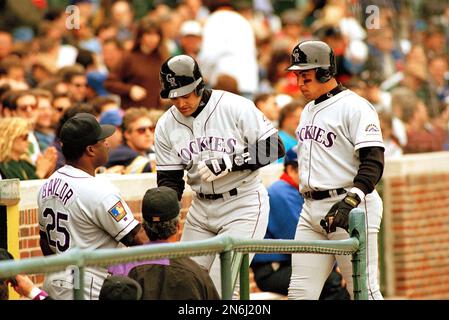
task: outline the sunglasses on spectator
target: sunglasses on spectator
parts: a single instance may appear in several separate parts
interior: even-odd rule
[[[24,105],[20,105],[16,106],[22,111],[26,111],[30,108],[32,110],[36,110],[37,108],[37,104],[22,104]]]
[[[133,130],[137,131],[140,134],[145,134],[148,129],[150,132],[154,132],[155,127],[153,126],[146,126],[144,127],[140,127]]]

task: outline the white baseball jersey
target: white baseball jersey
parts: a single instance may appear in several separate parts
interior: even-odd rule
[[[298,139],[298,160],[300,171],[300,192],[314,190],[327,190],[344,188],[349,192],[360,165],[358,150],[365,147],[384,147],[377,113],[369,102],[349,90],[345,90],[317,104],[313,101],[306,105],[296,132]],[[348,292],[352,295],[353,286],[351,256],[347,255],[301,254],[292,254],[292,272],[289,290],[289,299],[318,299],[324,284],[336,260],[347,283]],[[367,232],[366,236],[367,284],[370,299],[382,299],[378,282],[378,253],[377,240],[382,214],[382,201],[375,189],[363,199],[358,207],[364,210]],[[334,232],[327,234],[321,226],[320,222],[333,205],[343,199],[347,194],[335,195],[321,200],[305,199],[295,235],[295,240],[302,241],[325,240],[340,240],[349,238],[349,234],[343,229],[339,228]]]
[[[107,180],[100,177],[94,177],[83,171],[68,165],[65,165],[50,176],[40,190],[38,194],[38,206],[39,226],[41,231],[46,233],[50,248],[56,253],[61,253],[76,247],[81,249],[114,248],[118,246],[120,240],[132,230],[138,223],[125,201],[121,198],[116,188]],[[92,278],[90,282],[86,281],[86,299],[97,298],[103,281],[108,274],[105,268],[86,267],[86,278]],[[61,275],[66,280],[67,274],[55,274],[56,279],[61,280]]]
[[[302,113],[299,125],[296,131],[298,142],[300,177],[300,192],[306,192],[312,190],[328,190],[352,186],[360,164],[357,151],[364,147],[384,147],[378,116],[373,105],[350,90],[345,90],[316,105],[314,101],[309,102],[305,107]]]
[[[174,105],[160,118],[157,124],[155,134],[155,143],[157,170],[187,170],[188,183],[196,193],[217,194],[226,192],[234,188],[238,188],[244,184],[251,185],[254,189],[261,181],[258,170],[253,171],[247,170],[231,172],[225,176],[210,183],[202,181],[198,173],[197,166],[199,160],[204,160],[214,157],[222,157],[223,153],[231,154],[242,153],[245,147],[267,138],[277,132],[271,122],[257,109],[252,101],[231,93],[219,90],[213,90],[210,99],[204,108],[196,118],[190,117],[184,117]]]

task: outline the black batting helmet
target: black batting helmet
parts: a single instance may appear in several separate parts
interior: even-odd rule
[[[323,83],[328,81],[337,73],[334,54],[332,48],[323,41],[309,40],[299,43],[293,50],[291,56],[291,66],[286,70],[293,71],[316,69],[316,76],[317,80]]]
[[[180,97],[190,93],[195,90],[195,93],[200,96],[205,85],[197,63],[193,58],[187,55],[178,55],[168,59],[162,64],[160,72],[160,80],[162,88],[160,92],[160,95],[163,99]]]

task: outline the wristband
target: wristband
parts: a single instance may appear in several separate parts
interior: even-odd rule
[[[29,294],[28,293],[28,298],[32,300],[41,300],[45,299],[48,295],[45,291],[42,290],[37,287],[33,287]]]
[[[358,195],[361,201],[364,200],[365,196],[364,192],[358,188],[356,187],[354,187],[349,190],[350,193],[354,193]]]

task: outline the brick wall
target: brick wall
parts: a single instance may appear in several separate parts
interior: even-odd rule
[[[387,163],[383,181],[384,217],[384,250],[386,281],[386,295],[405,297],[411,299],[449,299],[449,191],[449,152],[427,154],[406,156],[403,159]]]
[[[384,202],[383,231],[383,245],[382,258],[384,266],[382,275],[385,279],[384,292],[386,297],[402,297],[412,299],[449,299],[449,152],[440,152],[417,155],[408,155],[399,160],[387,161],[383,178],[383,198]],[[43,181],[21,182],[20,221],[20,257],[25,258],[41,254],[38,241],[38,227],[36,215],[36,194]],[[144,194],[147,189],[156,185],[155,177],[150,173],[141,175],[111,176],[111,180],[119,189],[135,214],[137,219],[141,220],[140,205]],[[263,168],[263,184],[268,185],[279,176],[279,169]],[[191,201],[192,193],[187,185],[182,203],[182,224]],[[259,291],[255,283],[251,281],[251,292]],[[38,283],[42,283],[43,275],[33,279]]]
[[[42,255],[39,243],[39,229],[37,215],[37,209],[36,195],[44,180],[34,180],[30,181],[21,182],[20,188],[21,198],[19,205],[20,211],[19,244],[20,258],[22,259]],[[129,175],[110,175],[110,181],[120,190],[121,194],[138,220],[142,222],[141,205],[142,199],[147,189],[156,186],[156,179],[154,174],[148,173],[149,174]],[[181,201],[181,231],[185,221],[186,216],[192,200],[192,192],[187,184]],[[263,178],[265,183],[269,184],[279,176],[279,167],[274,167],[266,173]],[[41,285],[45,276],[42,273],[37,275],[31,275],[32,280],[39,285]],[[251,282],[251,292],[255,292],[259,291],[253,279]],[[180,230],[179,238],[182,235]]]

